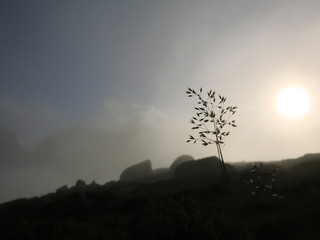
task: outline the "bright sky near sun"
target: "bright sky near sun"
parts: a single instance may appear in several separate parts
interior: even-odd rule
[[[262,138],[265,127],[258,118],[267,111],[269,118],[276,118],[274,111],[268,108],[273,104],[275,96],[284,88],[295,84],[296,79],[280,78],[285,75],[296,77],[295,72],[299,77],[299,84],[316,100],[319,87],[319,59],[320,53],[318,28],[320,20],[318,9],[320,4],[316,1],[163,1],[112,1],[106,2],[66,1],[1,1],[1,72],[0,127],[14,131],[22,140],[35,142],[50,134],[73,125],[81,123],[100,114],[107,100],[117,101],[126,105],[133,103],[143,106],[150,106],[163,111],[174,109],[182,114],[191,114],[192,103],[185,99],[184,90],[189,86],[197,88],[201,86],[207,89],[212,88],[227,96],[231,104],[239,106],[239,120],[243,123],[233,140],[240,139],[244,131],[260,132]],[[233,160],[252,158],[250,151],[236,154]],[[255,121],[254,127],[247,128],[245,122],[250,119]],[[313,114],[319,113],[319,106],[314,102]],[[315,125],[312,131],[316,131],[320,127]],[[262,145],[269,145],[263,141]]]
[[[197,158],[216,154],[215,150],[198,145],[189,145],[185,143],[191,131],[189,121],[194,113],[194,102],[185,95],[186,87],[212,89],[227,97],[227,104],[239,106],[235,117],[239,126],[232,130],[224,148],[226,161],[240,161],[273,160],[300,156],[306,153],[320,151],[319,139],[320,133],[320,31],[320,1],[310,0],[289,0],[285,1],[271,0],[203,0],[197,1],[179,0],[167,1],[145,0],[101,1],[44,1],[2,0],[0,7],[0,128],[14,132],[23,144],[31,146],[52,135],[76,125],[92,126],[103,129],[112,129],[115,133],[109,138],[118,139],[128,145],[118,153],[124,152],[133,158],[119,167],[150,158],[157,167],[167,166],[181,154],[189,154]],[[131,133],[130,138],[125,138],[124,131],[118,134],[115,129],[126,129]],[[108,154],[116,159],[118,152],[110,147]]]
[[[300,118],[305,117],[310,109],[310,97],[308,94],[302,87],[298,86],[287,86],[286,88],[282,89],[279,93],[276,98],[276,107],[279,113],[284,117],[288,119],[296,120]]]

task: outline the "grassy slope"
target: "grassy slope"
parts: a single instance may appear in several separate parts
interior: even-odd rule
[[[250,172],[251,167],[245,165],[236,167],[231,176],[231,183],[227,186],[209,176],[199,176],[190,178],[165,180],[151,184],[125,183],[112,183],[100,187],[77,189],[65,193],[55,194],[49,194],[43,197],[26,200],[21,199],[0,205],[0,239],[179,239],[316,239],[320,239],[320,178],[319,174],[320,166],[320,158],[310,159],[302,159],[291,165],[286,162],[276,162],[269,168],[280,167],[276,177],[282,185],[278,191],[284,198],[271,197],[271,194],[262,192],[253,197],[251,186],[242,182],[251,178]]]

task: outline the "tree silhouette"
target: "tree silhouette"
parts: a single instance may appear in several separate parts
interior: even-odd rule
[[[198,130],[198,138],[190,135],[187,142],[191,142],[195,143],[199,141],[205,146],[215,144],[217,149],[219,160],[220,158],[220,165],[222,177],[223,181],[228,182],[228,177],[225,165],[222,151],[222,147],[225,143],[224,139],[230,134],[230,131],[226,131],[226,127],[236,127],[236,121],[230,119],[236,112],[237,106],[231,106],[225,107],[225,103],[227,98],[218,94],[212,90],[208,91],[206,97],[202,97],[202,87],[198,92],[193,89],[189,88],[186,92],[189,97],[196,97],[198,101],[197,104],[199,104],[195,108],[196,112],[196,116],[192,117],[190,121],[193,125],[192,130]]]

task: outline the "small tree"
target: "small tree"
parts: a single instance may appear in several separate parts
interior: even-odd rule
[[[225,143],[224,141],[225,137],[229,135],[231,131],[226,131],[226,126],[232,127],[236,127],[236,121],[230,119],[236,112],[237,106],[225,106],[226,97],[216,94],[216,92],[212,90],[208,91],[206,97],[202,97],[202,88],[197,92],[193,89],[189,88],[186,92],[188,95],[188,97],[196,97],[198,101],[197,104],[199,105],[194,109],[197,111],[195,116],[189,122],[194,125],[192,128],[194,130],[198,130],[198,137],[193,137],[191,134],[186,142],[191,142],[195,143],[199,141],[205,146],[215,144],[217,149],[220,165],[221,170],[222,178],[225,182],[228,182],[228,177],[225,165],[222,151],[222,147]]]

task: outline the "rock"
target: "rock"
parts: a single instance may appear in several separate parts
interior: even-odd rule
[[[81,180],[77,180],[75,187],[78,188],[82,188],[86,186],[86,185],[85,181]]]
[[[57,194],[69,192],[67,191],[69,190],[67,185],[65,185],[61,187],[56,190],[56,192]]]
[[[153,172],[154,175],[166,173],[169,171],[169,168],[156,168],[158,169],[154,169]]]
[[[90,186],[98,186],[100,185],[96,183],[94,179],[89,185]]]
[[[174,177],[177,178],[181,178],[197,176],[202,175],[215,176],[220,177],[221,175],[220,164],[220,160],[216,157],[208,157],[210,158],[206,158],[195,161],[191,161],[183,163],[176,168],[174,172]],[[232,166],[225,164],[227,171],[232,169]]]
[[[132,181],[139,181],[149,177],[152,176],[153,172],[151,167],[151,163],[150,160],[146,160],[144,161],[139,163],[131,166],[126,169],[121,173],[120,177],[120,181],[127,181],[125,182]]]
[[[100,188],[100,185],[98,184],[93,180],[90,184],[86,185],[85,186],[86,191],[94,191]]]
[[[173,171],[180,165],[186,162],[193,161],[194,161],[194,158],[192,156],[188,155],[181,155],[181,156],[174,160],[175,161],[171,164],[170,169],[172,171]]]
[[[172,179],[173,177],[173,175],[169,168],[158,168],[153,171],[153,173],[152,177],[148,178],[146,182],[150,184],[151,183],[152,183],[165,180]]]

